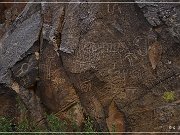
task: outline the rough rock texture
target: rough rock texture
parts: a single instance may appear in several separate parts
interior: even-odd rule
[[[2,115],[13,118],[15,116],[17,116],[17,112],[13,110],[16,110],[16,96],[17,96],[16,92],[11,89],[8,88],[2,85],[0,87],[0,103],[1,101],[0,107],[0,109],[1,107],[0,112],[1,117]]]
[[[131,4],[115,3],[94,4],[89,3],[54,4],[50,3],[33,4],[27,3],[23,10],[23,5],[19,4],[22,9],[18,16],[6,27],[7,18],[3,15],[1,17],[1,23],[2,29],[0,29],[1,38],[0,45],[0,83],[15,90],[18,93],[37,122],[45,123],[44,112],[55,113],[61,118],[69,119],[68,113],[71,112],[78,125],[81,126],[84,120],[84,116],[89,115],[94,121],[94,125],[97,131],[111,131],[113,124],[116,131],[144,131],[148,132],[157,131],[178,131],[178,125],[180,118],[180,51],[179,38],[180,8],[179,4],[135,3]],[[169,102],[163,98],[165,92],[172,92],[175,98]],[[8,6],[0,4],[1,9],[4,13],[8,13]],[[169,126],[176,126],[176,129],[170,129]]]

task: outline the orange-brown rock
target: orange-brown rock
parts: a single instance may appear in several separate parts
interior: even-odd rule
[[[27,3],[26,5],[14,4],[1,4],[0,45],[0,87],[3,83],[8,87],[12,87],[20,96],[34,118],[41,121],[44,117],[45,112],[55,113],[69,120],[68,112],[72,112],[74,121],[80,126],[83,120],[83,115],[92,117],[96,131],[105,131],[112,130],[110,125],[114,124],[118,131],[140,132],[165,131],[163,132],[178,131],[178,128],[170,129],[168,125],[177,126],[180,119],[179,111],[180,67],[180,39],[180,26],[179,5],[175,3],[168,4],[162,3],[145,3],[144,0],[139,3],[114,3],[113,0],[109,0],[110,3],[61,3],[57,4],[47,3]],[[172,92],[173,94],[171,103],[164,100],[163,95],[168,92]],[[82,116],[82,119],[77,118]],[[93,0],[86,0],[91,2]]]
[[[109,106],[108,111],[108,118],[106,118],[107,125],[110,132],[125,132],[125,121],[123,113],[118,110],[116,105],[115,104],[113,100]],[[121,135],[123,133],[117,133]]]

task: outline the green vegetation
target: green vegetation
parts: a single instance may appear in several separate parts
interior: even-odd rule
[[[112,131],[110,132],[116,132],[116,128],[114,123],[112,126]]]
[[[30,125],[27,119],[25,119],[18,124],[19,125],[14,125],[12,124],[10,119],[4,117],[0,117],[0,132],[32,132],[47,132],[47,130],[41,130],[34,126]],[[48,128],[48,132],[64,132],[68,131],[68,128],[70,128],[74,131],[78,132],[81,131],[76,124],[72,122],[72,125],[70,126],[64,121],[58,119],[55,115],[51,114],[52,115],[47,115]],[[93,128],[93,121],[88,117],[85,122],[84,125],[83,132],[95,132],[95,130]]]
[[[59,120],[56,116],[51,114],[52,115],[47,115],[48,126],[49,126],[50,131],[55,132],[65,132],[66,131],[67,123],[64,121]]]
[[[71,118],[69,119],[72,119],[70,123],[59,119],[59,118],[52,114],[48,115],[46,115],[47,121],[47,129],[41,129],[33,122],[32,121],[30,122],[27,116],[28,112],[27,108],[26,108],[19,97],[17,97],[17,107],[20,113],[20,115],[18,119],[18,123],[14,123],[12,119],[5,117],[1,117],[0,115],[0,132],[68,132],[68,131],[73,132],[88,132],[85,134],[91,134],[91,135],[96,134],[98,133],[88,133],[91,132],[95,132],[93,124],[95,122],[89,117],[87,117],[84,123],[84,125],[82,129],[77,125],[75,121]],[[77,135],[81,134],[83,133],[73,133]],[[35,133],[38,134],[40,133]],[[7,135],[7,133],[5,134]],[[50,133],[52,134],[54,133]]]
[[[29,131],[29,124],[27,119],[25,119],[21,122],[20,122],[16,128],[17,133],[18,132],[22,132]]]
[[[172,91],[168,92],[164,92],[163,97],[163,99],[167,102],[171,102],[175,100],[175,93]]]
[[[87,117],[84,125],[84,132],[95,132],[93,126],[93,121],[89,118],[91,117]]]
[[[18,119],[18,123],[15,124],[12,119],[10,119],[6,117],[0,117],[0,132],[66,132],[69,131],[74,132],[78,132],[82,131],[83,132],[87,132],[86,134],[90,134],[89,132],[95,132],[93,125],[93,120],[90,119],[90,117],[87,117],[84,123],[83,129],[80,129],[80,128],[73,119],[74,118],[69,118],[72,119],[70,123],[59,119],[59,118],[52,114],[48,115],[46,115],[48,128],[46,129],[41,129],[33,122],[31,120],[31,123],[27,117],[28,115],[28,111],[27,109],[19,97],[18,96],[16,100],[17,102],[17,107],[19,111],[20,115]],[[78,134],[80,133],[75,133]],[[39,133],[35,133],[37,134]]]
[[[31,131],[31,129],[27,120],[26,119],[22,121],[17,125],[12,123],[10,119],[9,118],[1,117],[0,118],[0,132],[15,132],[13,131],[20,132],[27,132]]]
[[[0,117],[0,132],[11,132],[12,130],[11,123],[9,119],[8,118]]]

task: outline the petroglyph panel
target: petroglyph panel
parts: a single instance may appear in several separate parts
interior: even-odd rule
[[[51,43],[50,45],[47,40],[44,40],[43,45],[44,46],[42,51],[40,54],[40,62],[39,71],[40,79],[38,85],[38,86],[42,100],[46,107],[52,111],[58,112],[64,110],[65,110],[70,106],[78,102],[78,98],[73,87],[70,83],[67,76],[66,75],[65,71],[64,71],[59,58],[56,51],[55,52],[54,47]]]
[[[47,110],[54,113],[63,114],[78,102],[83,106],[84,113],[92,117],[96,127],[98,127],[97,131],[107,131],[107,124],[105,120],[108,116],[108,109],[113,100],[116,114],[123,113],[124,119],[118,121],[127,127],[126,131],[169,131],[168,125],[174,125],[179,123],[179,105],[180,73],[179,20],[179,6],[172,4],[143,3],[139,4],[101,3],[102,4],[80,3],[72,4],[52,4],[46,3],[36,4],[28,3],[23,11],[14,22],[12,26],[5,35],[0,33],[3,37],[0,43],[0,83],[4,82],[18,92],[34,114],[34,117],[37,121],[40,114],[35,112],[40,109],[40,103],[43,103]],[[173,91],[175,97],[170,103],[163,99],[164,93]],[[157,41],[159,45],[160,53],[154,51],[154,49],[150,49]],[[7,10],[5,18],[11,21],[11,13]],[[38,43],[36,50],[30,48]],[[36,101],[36,93],[41,98]],[[8,26],[12,23],[7,21]],[[153,56],[154,53],[159,54]],[[91,0],[85,0],[90,2]]]
[[[0,46],[1,46],[0,51],[0,62],[3,66],[0,70],[0,81],[2,80],[2,76],[6,73],[8,68],[10,68],[18,61],[22,59],[21,56],[27,51],[31,48],[34,43],[34,42],[38,40],[39,33],[41,28],[41,21],[40,12],[36,12],[38,13],[34,14],[28,19],[23,22],[11,33],[6,33],[6,35],[1,39]]]
[[[82,34],[79,39],[78,46],[72,54],[62,53],[61,55],[64,66],[70,74],[89,77],[88,71],[93,70],[93,79],[79,81],[77,76],[73,81],[74,85],[78,87],[79,96],[83,102],[88,103],[85,99],[95,97],[99,100],[103,107],[108,105],[113,98],[117,103],[119,108],[128,114],[127,121],[132,124],[128,130],[138,131],[142,125],[141,120],[147,121],[153,117],[153,108],[150,106],[156,107],[164,104],[160,97],[164,91],[176,86],[177,91],[177,77],[179,70],[177,70],[179,57],[176,52],[179,52],[170,49],[172,44],[174,44],[173,38],[168,38],[174,32],[174,37],[178,35],[178,28],[177,31],[171,29],[165,30],[165,28],[154,28],[149,25],[148,22],[154,26],[160,26],[162,22],[159,22],[159,17],[156,13],[153,19],[148,17],[153,16],[153,14],[149,13],[150,16],[144,16],[138,8],[130,4],[104,4],[100,5],[98,14],[89,14],[89,10],[85,10],[82,16],[87,19],[89,15],[94,17],[91,18],[95,18],[86,30],[86,33],[80,33]],[[163,55],[158,62],[156,71],[152,69],[151,64],[148,58],[148,48],[155,42],[161,43]],[[159,11],[159,4],[156,8],[152,3],[152,7],[149,6],[147,10],[152,9],[154,13],[157,7]],[[173,58],[168,59],[167,52],[173,55]],[[145,127],[151,125],[154,130],[152,122],[150,120]],[[166,35],[168,30],[171,30],[170,34]],[[147,113],[148,113],[141,116],[138,113]],[[144,20],[147,18],[151,20],[146,21]],[[155,98],[154,94],[159,96]],[[162,13],[167,9],[163,9]],[[149,103],[153,98],[153,102]],[[163,8],[166,7],[163,3]],[[94,82],[97,81],[99,85]],[[171,60],[175,58],[177,60]],[[172,75],[174,77],[170,79]]]
[[[38,61],[36,59],[35,54],[33,55],[31,55],[23,59],[23,61],[19,62],[13,66],[12,70],[13,74],[13,75],[18,83],[20,85],[25,88],[28,88],[34,86],[38,78]]]
[[[144,44],[142,44],[146,46],[141,47],[138,45],[138,41],[134,43],[136,46],[136,48],[134,50],[130,51],[128,47],[123,43],[119,41],[114,43],[104,43],[106,42],[99,43],[84,41],[81,42],[84,44],[80,44],[79,47],[79,48],[73,57],[71,57],[73,61],[72,68],[73,72],[78,73],[87,70],[91,68],[97,69],[100,61],[102,64],[102,60],[106,60],[107,65],[109,61],[115,61],[113,69],[109,69],[108,73],[109,72],[111,72],[111,70],[119,70],[119,68],[120,66],[122,70],[128,67],[129,68],[133,67],[133,68],[141,62],[142,58],[147,56],[147,50],[148,46],[147,42]],[[67,59],[68,60],[63,63],[67,64],[65,63],[71,64],[68,62],[72,61]],[[113,59],[117,59],[118,57],[118,61],[113,60]]]

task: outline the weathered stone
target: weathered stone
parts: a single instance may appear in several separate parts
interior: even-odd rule
[[[34,54],[39,52],[39,45],[37,41],[24,55],[23,58],[24,56],[23,60],[17,62],[11,69],[12,72],[14,77],[13,77],[19,85],[25,88],[31,88],[35,86],[38,79],[38,67],[39,65],[37,57],[36,59],[36,54]]]
[[[117,107],[114,102],[112,102],[109,107],[108,110],[108,118],[106,120],[108,127],[109,131],[112,132],[125,132],[125,125],[124,116],[117,108]]]
[[[58,114],[59,118],[61,119],[65,119],[68,121],[72,121],[73,118],[74,120],[79,127],[81,127],[84,120],[83,112],[81,107],[80,102],[75,90],[68,77],[64,69],[62,64],[63,64],[60,57],[59,59],[59,53],[57,52],[61,41],[61,37],[63,26],[65,19],[65,4],[42,4],[44,22],[42,32],[43,33],[42,38],[43,40],[41,44],[39,73],[40,79],[38,83],[39,90],[38,91],[43,103],[47,109],[51,112]],[[69,115],[69,111],[73,117]],[[48,84],[48,86],[45,85]],[[77,118],[80,117],[82,118]]]
[[[151,110],[151,106],[147,106],[151,99],[154,104],[154,108],[155,108],[169,104],[163,101],[162,96],[164,91],[174,91],[178,94],[176,95],[179,99],[179,68],[177,67],[180,57],[172,53],[171,53],[176,61],[171,64],[166,63],[163,61],[168,61],[168,55],[166,54],[171,46],[175,46],[175,41],[173,37],[169,38],[169,34],[164,32],[168,30],[164,27],[161,32],[157,33],[155,28],[148,24],[139,8],[132,4],[97,4],[96,11],[98,10],[98,12],[91,15],[94,20],[83,35],[82,34],[74,53],[69,54],[68,52],[61,50],[65,53],[61,53],[63,64],[65,68],[68,72],[70,77],[74,78],[72,81],[76,89],[78,95],[83,106],[90,115],[96,118],[96,114],[92,111],[97,107],[93,103],[93,98],[97,99],[102,106],[98,113],[101,117],[102,121],[98,125],[105,125],[103,118],[107,112],[106,108],[113,97],[120,111],[122,111],[127,119],[128,123],[127,131],[160,131],[154,123],[156,118],[155,118],[150,121],[144,119],[153,117],[152,113],[144,114],[144,115],[138,113],[141,111],[141,106],[146,106],[148,110]],[[160,55],[155,57],[159,57],[156,64],[156,71],[153,70],[148,57],[148,47],[157,42],[159,42],[161,47]],[[80,26],[85,19],[78,16],[75,16],[76,20]],[[67,37],[68,32],[62,35],[62,40]],[[142,128],[144,121],[147,121],[147,127]],[[69,39],[68,43],[69,46],[74,45],[70,42],[76,43]],[[150,96],[149,100],[143,101],[146,96]],[[164,126],[163,131],[169,131],[169,129]],[[87,7],[94,4],[81,4]],[[76,11],[78,7],[77,5],[76,9],[71,9]],[[63,25],[68,25],[68,21]],[[173,111],[178,112],[178,108]],[[153,95],[158,93],[160,96]],[[84,30],[84,26],[80,28]],[[88,8],[85,9],[88,13]],[[72,28],[76,26],[77,25],[73,25]],[[152,99],[157,98],[156,101]],[[177,116],[173,117],[177,119]],[[156,92],[152,92],[156,90]]]
[[[6,30],[7,32],[10,26],[11,26],[14,21],[22,11],[24,8],[26,4],[26,3],[21,4],[13,3],[1,3],[0,6],[0,25],[2,25],[5,27],[1,27],[0,30],[1,31],[3,32],[0,32],[0,37],[2,37]],[[12,2],[12,0],[3,0],[0,2]],[[26,2],[26,0],[22,0],[22,2]]]
[[[0,116],[6,116],[10,118],[15,120],[18,115],[18,112],[16,106],[17,106],[17,102],[16,100],[17,96],[16,92],[15,92],[11,89],[1,84],[0,87]]]
[[[51,43],[50,45],[47,40],[44,40],[43,42],[43,46],[42,51],[40,54],[40,62],[39,73],[40,79],[38,82],[38,92],[40,96],[43,103],[48,110],[55,113],[65,112],[79,102],[79,99],[72,84],[70,82],[63,68],[61,61],[58,56],[56,50],[55,52],[54,47]],[[79,115],[83,116],[83,114],[82,110],[79,110],[81,114]]]
[[[1,40],[0,53],[1,57],[0,61],[1,65],[0,70],[0,83],[6,83],[6,85],[13,88],[17,92],[27,108],[30,113],[30,120],[34,120],[35,124],[44,123],[44,111],[38,97],[35,94],[35,87],[38,76],[38,62],[35,53],[39,50],[39,46],[38,42],[42,25],[42,20],[40,12],[41,8],[40,4],[27,4],[22,13],[19,13],[17,18],[10,18],[15,20],[8,30],[6,32]],[[24,5],[23,3],[19,8]]]
[[[180,74],[180,63],[179,30],[180,8],[178,4],[152,3],[124,4],[126,3],[82,3],[63,4],[53,4],[48,3],[36,4],[28,3],[20,14],[11,20],[6,6],[2,6],[0,35],[1,39],[0,46],[0,83],[4,83],[18,93],[34,118],[38,122],[44,119],[44,111],[42,104],[45,106],[47,112],[54,113],[62,119],[70,120],[69,113],[73,113],[73,118],[80,127],[84,120],[84,114],[90,116],[94,121],[94,125],[97,131],[105,131],[112,130],[111,126],[114,120],[116,129],[121,132],[125,131],[142,132],[162,131],[166,132],[179,130],[169,128],[169,126],[177,126],[179,122]],[[168,103],[163,97],[164,93],[172,91],[174,95],[173,100]],[[12,23],[5,22],[10,19]]]
[[[39,10],[30,16],[29,17],[28,19],[23,20],[24,19],[23,17],[18,20],[22,20],[23,22],[18,22],[14,24],[15,26],[14,28],[12,25],[12,27],[3,37],[0,42],[0,61],[1,65],[0,70],[0,82],[4,82],[7,80],[2,78],[7,75],[7,70],[13,66],[14,64],[22,59],[21,56],[32,47],[35,42],[36,41],[37,41],[39,37],[42,24],[41,20],[40,7]],[[30,8],[32,6],[30,5],[29,4],[30,7],[27,6],[26,8]],[[30,10],[28,13],[31,12]]]
[[[160,26],[160,27],[164,25],[168,26],[167,28],[169,32],[170,32],[172,37],[174,37],[175,41],[179,43],[179,39],[180,39],[178,32],[179,33],[180,14],[180,12],[179,5],[176,3],[143,3],[139,3],[138,5],[141,9],[143,12],[145,17],[150,24],[155,27]],[[149,2],[149,0],[136,0],[136,2]],[[168,2],[179,2],[178,0],[174,1],[175,0],[171,0]],[[161,0],[162,2],[166,2],[166,0]]]

